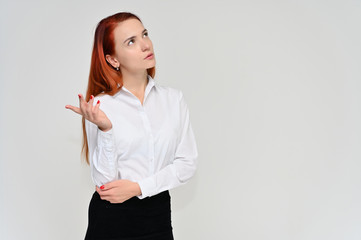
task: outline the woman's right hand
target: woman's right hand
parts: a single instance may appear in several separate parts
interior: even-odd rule
[[[94,97],[92,94],[88,103],[84,99],[81,94],[78,94],[79,98],[79,108],[71,105],[66,105],[65,108],[69,109],[81,115],[86,119],[91,122],[97,125],[99,129],[105,132],[111,129],[112,128],[112,124],[111,122],[103,111],[99,109],[100,102],[99,99],[97,103],[94,107],[93,105]]]

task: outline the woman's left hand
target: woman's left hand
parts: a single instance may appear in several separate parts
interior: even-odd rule
[[[106,200],[112,203],[122,203],[127,200],[135,196],[141,195],[141,190],[138,183],[127,180],[120,179],[122,180],[118,180],[105,184],[99,188],[100,187],[96,186],[96,190],[99,194],[102,200]]]

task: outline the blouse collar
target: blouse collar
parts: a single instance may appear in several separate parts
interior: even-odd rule
[[[144,99],[145,99],[151,90],[155,85],[155,81],[149,74],[147,77],[148,81],[145,91],[144,95]],[[129,93],[133,95],[130,91],[123,86],[122,86],[121,90],[122,90]],[[119,87],[119,84],[118,85]]]

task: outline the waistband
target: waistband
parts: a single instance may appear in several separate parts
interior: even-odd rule
[[[109,207],[111,206],[116,207],[124,207],[129,208],[133,207],[137,208],[144,207],[144,208],[151,207],[164,206],[164,204],[169,203],[170,203],[170,195],[168,190],[165,191],[153,196],[144,198],[145,199],[140,199],[136,196],[129,199],[122,203],[110,203],[109,201],[101,199],[99,193],[96,191],[93,193],[92,200],[97,202],[102,203]]]

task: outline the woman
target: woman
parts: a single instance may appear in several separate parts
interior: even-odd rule
[[[87,93],[85,99],[79,93],[79,108],[66,104],[66,108],[82,115],[83,125],[83,150],[91,170],[91,175],[96,188],[89,205],[89,221],[85,239],[148,239],[163,240],[173,239],[171,220],[170,198],[168,190],[183,184],[193,176],[196,170],[197,148],[189,117],[189,112],[182,92],[173,88],[161,86],[154,81],[155,69],[155,59],[152,43],[140,19],[132,13],[122,12],[108,17],[99,22],[96,28]]]

